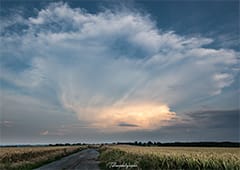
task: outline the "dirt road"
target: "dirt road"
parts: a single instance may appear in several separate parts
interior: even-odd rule
[[[99,166],[98,168],[98,163],[97,158],[99,154],[99,152],[94,149],[86,149],[81,151],[63,158],[59,160],[45,165],[39,168],[35,169],[36,170],[100,170]]]

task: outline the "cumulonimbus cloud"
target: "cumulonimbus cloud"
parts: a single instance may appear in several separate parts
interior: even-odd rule
[[[161,127],[165,120],[169,120],[176,116],[174,112],[170,111],[171,106],[205,96],[218,95],[226,87],[230,86],[234,79],[234,68],[237,64],[237,52],[230,49],[215,49],[208,47],[214,40],[210,38],[182,36],[172,31],[164,32],[155,25],[154,21],[139,12],[127,10],[112,11],[108,10],[94,14],[89,13],[79,8],[72,8],[64,3],[53,3],[38,12],[37,16],[26,18],[23,23],[28,27],[23,27],[21,33],[15,32],[11,34],[5,34],[1,37],[3,50],[2,54],[13,59],[8,61],[2,57],[2,73],[0,78],[17,86],[34,91],[40,91],[52,89],[56,91],[56,99],[68,110],[76,112],[81,120],[89,122],[92,126],[117,129],[151,129]],[[18,61],[17,71],[7,66],[12,60]],[[15,30],[4,30],[6,32]]]
[[[70,107],[74,112],[78,113],[79,120],[84,120],[90,123],[93,127],[101,130],[105,132],[119,131],[140,130],[138,129],[152,130],[168,124],[171,119],[176,118],[176,113],[171,111],[169,107],[165,104],[157,103],[151,103],[144,101],[140,102],[134,103],[128,103],[116,104],[108,106],[92,107],[93,106],[88,107],[74,106]]]

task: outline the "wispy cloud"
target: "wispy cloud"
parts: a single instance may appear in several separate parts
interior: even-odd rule
[[[1,127],[8,127],[8,128],[13,126],[14,124],[14,122],[13,121],[5,120],[1,120],[0,123]]]
[[[49,133],[47,129],[46,131],[43,131],[39,133],[42,135],[48,135]]]

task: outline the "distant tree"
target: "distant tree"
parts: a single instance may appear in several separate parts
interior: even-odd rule
[[[70,146],[72,144],[68,143],[63,144],[66,146]]]
[[[148,141],[147,146],[152,146],[154,144],[150,141]]]

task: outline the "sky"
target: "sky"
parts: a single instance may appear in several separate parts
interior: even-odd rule
[[[85,0],[69,1],[1,0],[0,59],[0,144],[31,144],[79,142],[92,143],[134,141],[184,142],[201,141],[240,141],[239,120],[240,100],[239,75],[239,1],[146,1],[142,0],[118,1],[107,0],[103,1]]]

